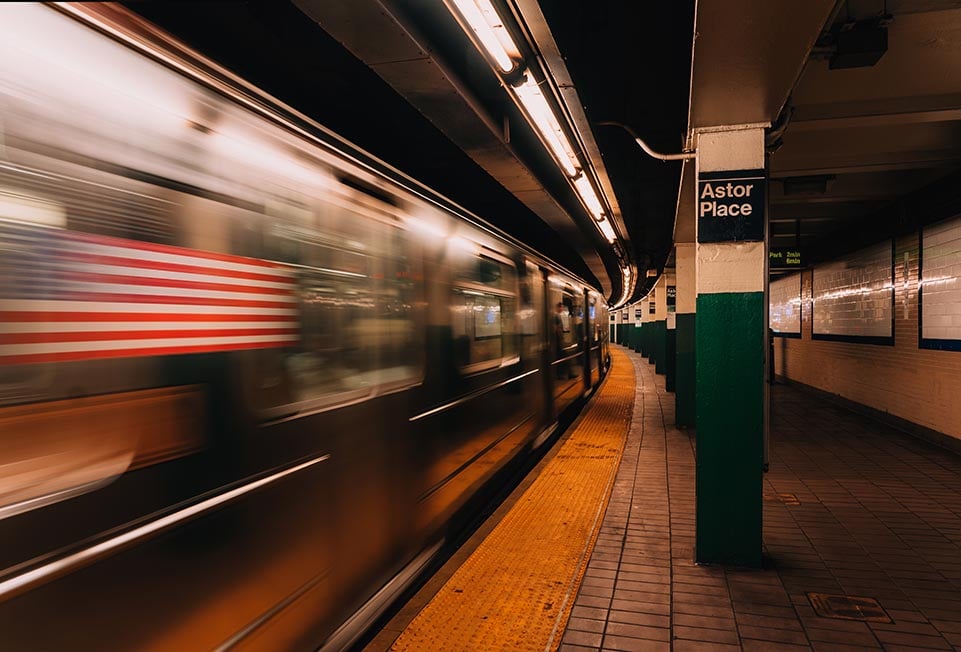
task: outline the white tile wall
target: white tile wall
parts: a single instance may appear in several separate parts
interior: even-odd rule
[[[799,273],[780,279],[771,282],[769,288],[770,328],[777,333],[801,334],[801,274]]]
[[[849,255],[842,259],[815,267],[813,273],[813,333],[817,335],[832,335],[882,337],[892,337],[892,301],[894,294],[892,271],[892,247],[890,242],[884,242]]]
[[[949,221],[924,228],[922,243],[922,276],[921,285],[922,301],[921,305],[922,335],[923,339],[938,339],[961,340],[961,217]]]
[[[805,302],[801,338],[777,338],[775,345],[775,367],[778,374],[838,395],[949,435],[961,439],[961,352],[918,348],[918,268],[920,249],[918,232],[898,236],[896,249],[895,326],[895,346],[878,346],[854,342],[813,341],[811,314],[808,303],[812,295],[812,270],[802,271],[802,297]]]

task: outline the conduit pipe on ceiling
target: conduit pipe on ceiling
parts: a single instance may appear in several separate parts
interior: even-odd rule
[[[610,121],[596,123],[601,126],[614,126],[622,128],[630,134],[638,145],[651,157],[663,161],[686,160],[692,159],[696,157],[696,151],[685,151],[675,154],[664,154],[656,151],[651,148],[628,126],[621,123]]]

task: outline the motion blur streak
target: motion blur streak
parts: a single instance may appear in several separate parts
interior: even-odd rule
[[[487,502],[495,488],[532,460],[536,449],[602,377],[608,362],[606,305],[584,282],[220,68],[115,4],[87,3],[76,5],[0,4],[5,37],[0,43],[0,544],[0,633],[10,649],[213,649],[222,645],[270,650],[348,647]]]

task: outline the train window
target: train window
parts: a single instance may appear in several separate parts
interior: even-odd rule
[[[457,363],[467,373],[479,371],[503,364],[517,358],[516,298],[517,278],[513,265],[485,256],[479,256],[460,266],[457,285],[454,289],[451,303],[452,323],[452,333]]]
[[[583,346],[584,337],[586,333],[585,328],[585,300],[583,294],[578,293],[573,296],[572,321],[572,340],[579,346]]]
[[[457,260],[455,264],[456,272],[456,279],[460,282],[492,289],[497,289],[512,293],[516,293],[516,274],[512,265],[495,259],[490,256],[484,254],[476,256],[468,256]]]
[[[549,296],[552,309],[551,322],[551,351],[553,358],[554,373],[559,380],[573,380],[582,374],[579,353],[582,349],[585,318],[584,296],[568,284],[554,278],[550,283]]]
[[[522,356],[529,359],[535,358],[540,350],[540,340],[541,326],[543,317],[538,307],[543,305],[543,287],[542,276],[537,266],[528,261],[525,266],[525,273],[520,280],[520,309],[518,314],[522,341]]]
[[[65,227],[75,231],[171,245],[175,239],[171,217],[177,205],[163,196],[173,196],[174,192],[139,180],[90,168],[83,168],[58,161],[39,169],[25,165],[9,164],[0,165],[0,185],[22,189],[14,192],[21,197],[21,208],[25,197],[33,197],[29,221],[38,224]],[[40,198],[57,197],[57,204]]]
[[[576,332],[576,316],[577,309],[574,296],[566,291],[558,295],[554,303],[554,312],[552,319],[556,342],[563,350],[571,347],[577,343]]]
[[[324,204],[314,211],[272,209],[265,235],[266,257],[293,265],[297,278],[299,337],[298,345],[285,349],[252,353],[259,383],[254,394],[267,418],[316,408],[369,395],[375,388],[388,389],[406,385],[420,379],[422,358],[417,338],[417,279],[411,265],[408,238],[398,224],[369,218],[341,205]]]
[[[0,350],[0,404],[41,397],[53,381],[53,366],[48,364],[9,364],[7,356],[22,352],[15,342],[31,329],[31,325],[13,317],[23,306],[17,307],[17,300],[41,298],[50,298],[59,288],[60,269],[56,257],[65,220],[65,214],[62,205],[32,193],[10,187],[0,187],[0,310],[9,314],[7,332]]]
[[[585,333],[585,320],[586,316],[585,303],[583,294],[576,292],[568,285],[553,281],[550,294],[553,311],[554,347],[562,349],[558,354],[570,355],[578,347],[582,345]]]

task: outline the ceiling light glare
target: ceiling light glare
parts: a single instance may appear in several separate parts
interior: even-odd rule
[[[604,219],[604,209],[592,185],[584,173],[573,180],[573,184],[577,193],[594,219],[599,221]]]
[[[617,238],[616,234],[612,226],[608,220],[603,220],[597,223],[597,225],[601,232],[610,243],[613,243]]]
[[[502,73],[509,73],[513,71],[521,57],[519,50],[489,0],[448,0],[448,8],[452,6],[467,24],[469,28],[475,35],[484,51]]]
[[[529,118],[548,146],[560,166],[568,177],[576,177],[579,171],[579,162],[558,121],[542,92],[540,87],[529,75],[523,84],[513,89],[517,97]]]

